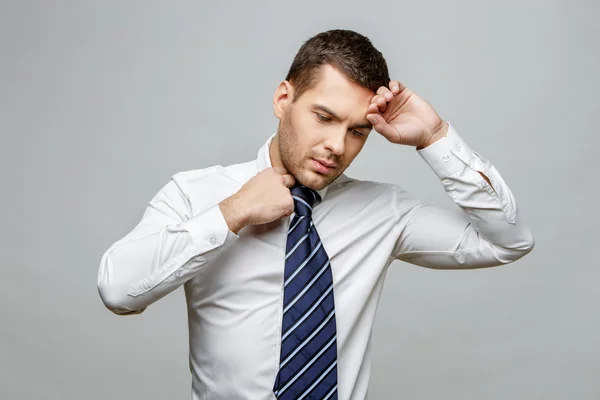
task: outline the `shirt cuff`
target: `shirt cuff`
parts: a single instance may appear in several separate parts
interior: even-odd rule
[[[223,246],[226,242],[230,242],[240,237],[230,230],[218,204],[214,204],[188,220],[183,222],[182,227],[189,232],[191,237],[199,252],[203,253],[218,247]]]
[[[451,124],[447,122],[448,124],[448,132],[446,136],[438,140],[432,144],[424,148],[417,151],[441,180],[455,173],[466,166],[470,166],[473,158],[473,151],[467,144],[458,134]]]

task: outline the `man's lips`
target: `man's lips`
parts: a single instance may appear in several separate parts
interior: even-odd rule
[[[316,171],[320,173],[326,174],[333,170],[336,166],[336,164],[323,160],[313,159],[310,160],[312,160],[313,166]]]
[[[317,161],[327,167],[332,168],[336,168],[337,166],[338,165],[330,161],[314,158],[312,158],[316,161]]]

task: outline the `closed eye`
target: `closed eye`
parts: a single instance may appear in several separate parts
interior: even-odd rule
[[[332,119],[319,113],[315,113],[317,117],[320,122],[330,122],[333,120]],[[356,137],[361,137],[365,136],[365,134],[359,131],[355,130],[350,130],[351,133]]]
[[[321,114],[317,113],[314,114],[316,114],[319,121],[324,122],[330,122],[332,119],[325,116]]]

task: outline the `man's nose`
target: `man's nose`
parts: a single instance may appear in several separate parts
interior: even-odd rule
[[[342,132],[336,132],[328,136],[325,142],[325,148],[337,155],[342,155],[345,149],[345,145],[346,129]]]

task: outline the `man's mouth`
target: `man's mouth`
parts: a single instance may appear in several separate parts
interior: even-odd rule
[[[337,164],[333,163],[333,162],[321,159],[316,159],[312,158],[311,161],[312,159],[313,166],[315,170],[321,173],[328,173],[337,167]]]

